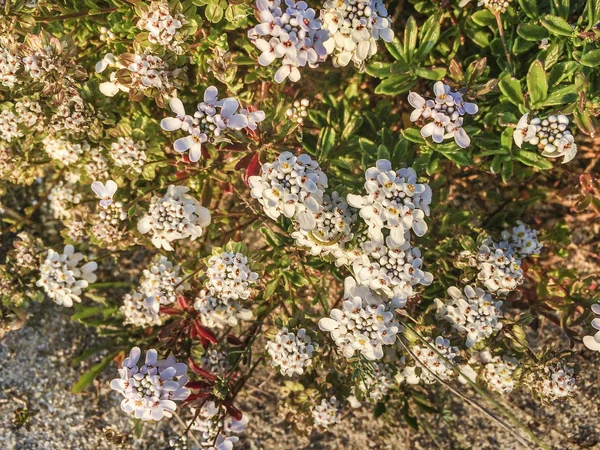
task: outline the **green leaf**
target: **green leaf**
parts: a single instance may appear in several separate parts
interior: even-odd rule
[[[268,299],[274,294],[276,290],[279,285],[280,276],[278,276],[272,280],[268,282],[263,292],[263,299]]]
[[[543,39],[548,37],[548,33],[545,28],[535,24],[531,23],[520,24],[517,28],[517,32],[519,36],[526,40],[531,41],[537,42]]]
[[[418,67],[414,69],[415,74],[422,78],[435,81],[441,80],[446,74],[446,68],[434,68]]]
[[[537,0],[519,0],[519,3],[522,9],[529,18],[536,20],[538,19],[538,13]]]
[[[82,375],[77,382],[72,388],[71,391],[74,393],[79,393],[86,389],[94,380],[97,377],[101,374],[106,367],[120,351],[120,350],[108,355],[99,363],[95,365],[89,370]]]
[[[558,36],[571,36],[573,33],[573,29],[566,20],[560,17],[554,15],[548,14],[540,19],[540,21],[545,28],[552,34]]]
[[[481,26],[491,26],[496,24],[496,19],[492,12],[487,9],[481,9],[472,14],[471,19],[477,24]]]
[[[401,75],[393,76],[384,80],[376,87],[375,92],[376,94],[380,94],[395,95],[407,92],[416,85],[416,81],[413,76],[408,74],[406,75]]]
[[[589,67],[596,67],[600,66],[600,49],[595,49],[597,50],[592,50],[586,53],[581,57],[580,61],[582,65]]]
[[[474,162],[470,154],[464,149],[462,149],[455,151],[448,151],[436,150],[443,155],[448,159],[453,162],[459,167],[470,166],[474,165]]]
[[[335,145],[336,139],[336,132],[334,128],[330,127],[326,127],[321,130],[317,147],[319,151],[319,159],[323,159],[326,158]]]
[[[390,63],[375,62],[366,66],[365,71],[370,75],[379,78],[388,78],[391,74],[391,68],[392,64]]]
[[[574,84],[567,86],[553,91],[544,102],[543,106],[551,106],[562,105],[568,103],[574,102],[578,100],[579,96],[576,85]]]
[[[508,74],[507,74],[501,78],[499,82],[499,87],[501,91],[509,100],[509,101],[517,106],[520,106],[524,104],[524,98],[521,90],[520,81],[517,79],[512,77]]]
[[[404,40],[403,45],[404,55],[408,63],[410,63],[415,52],[417,44],[418,32],[418,28],[415,19],[411,16],[407,21],[404,32]]]
[[[415,59],[420,61],[429,55],[436,45],[440,37],[440,15],[434,14],[427,19],[421,28],[419,35],[419,47],[415,54]]]
[[[502,166],[502,172],[501,174],[503,182],[506,183],[512,178],[514,171],[514,165],[513,161],[506,161]]]
[[[390,53],[396,60],[403,59],[404,59],[403,54],[403,48],[401,43],[397,37],[393,37],[395,38],[391,42],[387,43],[388,42],[385,43],[386,47]]]
[[[402,134],[408,141],[420,144],[425,144],[424,139],[420,134],[420,133],[417,129],[413,128],[408,128],[410,129],[406,129],[402,130]]]
[[[205,15],[208,20],[213,23],[217,23],[221,21],[224,15],[224,9],[218,4],[208,4],[205,11]]]
[[[548,84],[545,71],[543,65],[538,59],[531,64],[527,77],[527,85],[532,104],[537,105],[546,99],[548,91]]]

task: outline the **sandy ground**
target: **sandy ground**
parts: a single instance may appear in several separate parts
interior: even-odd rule
[[[89,329],[70,321],[64,311],[49,302],[31,310],[33,316],[24,328],[7,336],[0,346],[0,449],[80,450],[118,448],[105,440],[103,429],[107,426],[127,435],[128,449],[164,449],[157,442],[165,443],[181,426],[174,420],[144,426],[141,440],[136,440],[131,433],[134,425],[119,409],[119,397],[108,388],[108,382],[114,375],[114,366],[83,394],[72,394],[68,391],[87,365],[72,368],[71,359],[85,348],[89,348],[100,342]],[[310,439],[294,435],[277,414],[275,383],[263,383],[261,392],[254,390],[243,398],[240,406],[252,418],[244,440],[237,448],[257,450],[328,449],[443,449],[508,450],[524,448],[510,434],[460,400],[453,400],[450,407],[453,414],[444,420],[439,417],[429,417],[428,421],[436,436],[437,444],[424,432],[416,432],[401,421],[374,419],[370,413],[356,411],[329,433],[313,435]],[[523,409],[520,419],[556,450],[579,449],[600,449],[600,385],[598,378],[600,357],[586,351],[578,359],[581,369],[578,391],[574,398],[548,407],[535,403],[528,393],[516,393],[509,399]],[[17,428],[13,421],[25,407],[29,412],[30,418],[27,424]],[[541,341],[556,339],[560,331],[545,326]]]

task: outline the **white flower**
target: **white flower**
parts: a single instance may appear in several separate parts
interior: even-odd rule
[[[19,82],[16,75],[21,66],[21,62],[14,44],[13,45],[12,39],[4,36],[0,37],[0,84],[9,88],[12,88]]]
[[[182,292],[189,287],[182,277],[180,266],[175,265],[164,256],[159,256],[152,264],[149,269],[144,269],[142,277],[140,281],[140,292],[144,295],[146,304],[157,314],[161,305],[168,305],[174,303]]]
[[[255,283],[258,278],[258,274],[250,270],[247,257],[241,253],[224,252],[219,255],[214,255],[208,259],[206,276],[208,277],[206,285],[212,293],[225,301],[243,299],[248,299],[252,294],[251,285]]]
[[[363,393],[368,395],[371,400],[375,402],[382,400],[388,393],[395,383],[395,382],[391,368],[388,364],[380,363],[375,363],[370,365],[374,373],[372,374],[367,371],[361,376],[358,386]]]
[[[207,227],[211,221],[210,211],[188,194],[189,188],[182,186],[172,186],[168,187],[167,194],[163,197],[153,196],[148,213],[138,223],[138,229],[141,234],[151,233],[152,243],[158,248],[163,248],[169,251],[174,250],[170,243],[175,240],[190,238],[194,240],[202,235],[203,228]]]
[[[594,329],[599,330],[592,336],[584,336],[583,341],[584,345],[589,349],[595,351],[600,351],[600,318],[596,317],[592,320],[591,324]],[[600,316],[600,303],[596,303],[591,305],[591,310],[595,315]]]
[[[521,265],[521,259],[517,257],[509,243],[505,242],[496,243],[489,236],[483,242],[478,250],[477,254],[470,256],[468,264],[479,269],[477,277],[490,292],[494,292],[500,295],[509,293],[517,288],[523,281],[523,271]]]
[[[508,394],[515,388],[515,381],[513,377],[513,372],[518,368],[518,361],[516,358],[507,356],[493,356],[488,352],[483,352],[480,357],[485,366],[481,376],[483,380],[491,390],[502,394]]]
[[[148,298],[138,290],[135,290],[130,293],[126,294],[123,299],[123,304],[119,309],[125,317],[123,324],[126,325],[130,324],[136,327],[144,328],[161,325],[162,321],[153,305],[148,303]]]
[[[101,200],[99,204],[103,207],[108,207],[112,203],[114,194],[115,194],[118,187],[115,181],[109,179],[105,184],[99,181],[94,181],[91,186],[92,189]]]
[[[20,118],[11,111],[9,110],[2,110],[0,113],[0,138],[8,142],[11,142],[11,140],[16,139],[23,136],[23,133],[18,128],[21,122]]]
[[[52,187],[48,196],[49,204],[49,209],[52,215],[56,219],[70,219],[72,215],[70,209],[75,205],[80,203],[82,199],[82,195],[75,190],[76,187],[74,183],[68,181],[66,182],[61,180],[56,185]]]
[[[557,115],[551,115],[544,119],[537,117],[533,119],[528,123],[528,114],[524,114],[519,121],[516,129],[513,134],[513,138],[518,147],[522,147],[523,141],[536,146],[542,151],[542,155],[551,158],[563,157],[563,164],[572,160],[575,156],[577,152],[577,147],[574,142],[574,138],[571,133],[567,128],[569,124],[569,120],[567,116],[563,114]]]
[[[290,377],[296,374],[301,375],[306,371],[304,370],[312,364],[312,357],[315,347],[312,343],[304,328],[300,329],[295,333],[289,332],[287,328],[282,328],[273,339],[273,340],[267,343],[266,348],[269,354],[272,358],[272,367],[279,368],[281,374]]]
[[[200,361],[202,368],[210,373],[217,375],[222,376],[229,372],[231,368],[229,361],[229,357],[228,352],[211,349],[202,354]]]
[[[442,336],[437,336],[434,342],[430,337],[426,339],[437,351],[437,352],[428,346],[415,344],[410,348],[415,357],[412,360],[413,365],[407,365],[404,369],[400,378],[410,384],[417,384],[421,381],[426,384],[434,384],[437,380],[434,375],[443,380],[448,381],[456,375],[451,366],[446,360],[452,363],[454,359],[459,353],[458,349],[450,345],[450,341]]]
[[[336,424],[341,422],[340,404],[336,397],[334,395],[328,399],[322,399],[320,404],[311,406],[311,411],[314,423],[318,429],[325,430]]]
[[[317,225],[313,215],[319,212],[322,207],[324,191],[328,184],[327,177],[320,169],[317,162],[308,155],[304,154],[296,157],[291,152],[284,152],[272,163],[262,164],[261,175],[248,177],[252,197],[258,200],[262,205],[266,214],[276,221],[282,213],[287,218],[294,218],[300,222],[302,230],[309,231]]]
[[[308,116],[307,109],[309,105],[309,99],[303,99],[301,100],[296,100],[292,105],[292,107],[286,110],[286,115],[288,119],[294,122],[300,126],[304,123],[304,118]]]
[[[538,232],[522,222],[523,221],[517,221],[517,226],[512,228],[512,232],[506,231],[502,231],[502,238],[506,240],[510,240],[509,244],[512,250],[521,257],[523,257],[540,253],[543,246],[537,239]]]
[[[476,104],[464,101],[461,93],[457,91],[453,92],[449,86],[438,80],[434,85],[433,90],[436,97],[433,99],[426,99],[414,92],[410,92],[408,98],[409,103],[415,108],[410,117],[411,122],[415,122],[421,118],[429,122],[422,126],[420,133],[424,138],[432,137],[432,140],[436,143],[440,143],[447,139],[454,139],[457,144],[462,148],[467,148],[470,144],[470,138],[465,131],[463,127],[463,116],[466,114],[474,115],[478,112],[478,108]]]
[[[546,401],[554,401],[558,399],[567,397],[572,395],[576,389],[576,381],[574,375],[574,368],[561,361],[547,364],[531,374],[529,378],[528,383],[533,391],[539,395]]]
[[[436,314],[438,318],[442,318],[451,323],[453,328],[457,330],[461,335],[466,335],[466,347],[470,348],[478,342],[491,336],[495,331],[499,331],[502,327],[500,320],[502,316],[502,301],[494,301],[491,295],[486,293],[481,289],[471,286],[466,286],[464,290],[464,295],[457,287],[449,287],[448,292],[451,299],[445,302],[439,299],[435,299],[434,302],[437,310]]]
[[[247,321],[252,319],[252,312],[248,309],[244,308],[242,304],[233,300],[224,300],[219,297],[214,295],[211,291],[201,290],[195,300],[194,308],[201,313],[201,320],[202,324],[208,327],[214,327],[222,329],[228,326],[232,327],[237,325],[239,320]]]
[[[176,400],[185,400],[190,394],[190,390],[184,387],[188,379],[186,375],[187,365],[183,363],[177,363],[172,356],[165,360],[157,360],[157,350],[152,349],[147,351],[144,365],[138,366],[141,350],[137,347],[133,347],[130,352],[129,357],[124,360],[117,379],[113,379],[110,384],[111,388],[122,394],[124,398],[121,404],[121,409],[133,417],[146,421],[153,420],[157,421],[165,417],[172,417],[172,413],[176,410]]]
[[[43,140],[44,149],[49,156],[53,159],[59,161],[66,166],[67,166],[78,161],[79,157],[85,152],[89,151],[90,145],[84,140],[76,144],[61,138],[57,138],[49,136]]]
[[[329,33],[321,28],[321,21],[315,18],[317,13],[303,1],[286,0],[284,9],[282,9],[280,0],[274,2],[258,0],[256,4],[259,14],[260,23],[248,31],[248,36],[261,53],[258,60],[260,66],[269,66],[281,58],[281,65],[274,76],[275,82],[280,83],[288,78],[294,82],[301,78],[299,67],[316,67],[318,63],[324,61],[327,55],[327,50],[323,44],[329,37]]]
[[[174,16],[170,13],[168,1],[152,1],[148,7],[143,13],[136,25],[140,29],[148,31],[148,41],[171,50],[178,54],[182,52],[181,43],[181,37],[177,32],[188,22],[183,14],[177,14]]]
[[[40,268],[40,277],[36,283],[37,286],[43,287],[48,296],[58,304],[63,306],[72,307],[74,302],[81,303],[80,296],[84,288],[88,287],[88,284],[96,281],[96,276],[94,273],[98,266],[96,262],[91,261],[78,268],[78,266],[84,257],[81,253],[75,253],[73,245],[65,245],[62,255],[50,248],[46,259]]]
[[[392,345],[396,340],[396,336],[399,331],[400,327],[397,321],[394,309],[387,304],[384,299],[365,286],[358,285],[355,279],[347,277],[344,284],[344,300],[342,309],[331,309],[329,318],[320,318],[318,325],[322,331],[330,332],[331,336],[346,358],[351,358],[357,350],[366,358],[370,360],[382,359],[383,355],[383,345]]]
[[[122,167],[130,168],[137,173],[141,173],[143,167],[146,162],[147,158],[145,151],[146,147],[146,143],[143,141],[136,142],[130,137],[119,137],[116,142],[111,143],[110,155],[117,166]]]
[[[381,39],[390,43],[395,35],[391,27],[391,20],[384,5],[381,0],[327,0],[321,13],[321,18],[323,25],[323,29],[329,32],[329,38],[322,44],[332,56],[334,66],[346,66],[352,61],[356,67],[362,70],[366,60],[373,56],[377,53],[377,40]]]

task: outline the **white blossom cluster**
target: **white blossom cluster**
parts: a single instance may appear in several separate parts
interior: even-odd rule
[[[489,337],[495,332],[502,328],[502,301],[493,299],[491,295],[479,288],[469,285],[464,288],[464,293],[454,286],[448,289],[449,300],[443,301],[437,298],[433,301],[436,307],[436,316],[451,323],[453,328],[466,337],[466,347],[469,348]]]
[[[95,282],[97,277],[94,273],[98,266],[96,262],[91,261],[81,266],[78,264],[83,260],[84,255],[80,253],[75,253],[73,245],[66,245],[62,253],[49,249],[46,259],[40,268],[40,276],[36,283],[37,286],[43,288],[48,296],[58,304],[63,306],[72,307],[74,302],[80,303],[82,291],[91,283]]]
[[[372,364],[373,374],[367,373],[362,374],[358,386],[361,391],[369,397],[372,401],[377,402],[384,398],[395,383],[394,377],[390,365],[383,363]]]
[[[509,6],[512,0],[480,0],[477,4],[478,6],[482,6],[490,11],[494,14],[500,14],[504,13]],[[466,6],[471,0],[462,0],[459,2],[459,6],[462,7]]]
[[[72,135],[77,135],[87,128],[91,120],[91,111],[83,99],[77,91],[71,92],[69,97],[60,104],[50,119],[50,128],[57,133],[64,133]]]
[[[194,240],[202,235],[203,229],[211,223],[211,216],[209,210],[201,205],[198,201],[186,193],[189,191],[189,187],[170,185],[164,197],[153,196],[148,212],[138,223],[138,231],[143,234],[151,233],[151,242],[158,248],[162,248],[168,251],[174,251],[171,242],[182,239],[190,238]]]
[[[451,364],[459,354],[458,348],[451,346],[450,341],[442,336],[437,336],[434,342],[430,337],[426,339],[437,351],[437,352],[428,346],[414,344],[410,348],[415,357],[412,360],[412,365],[406,365],[401,374],[401,380],[405,381],[409,384],[418,384],[422,382],[426,384],[432,384],[437,381],[436,377],[444,381],[448,381],[456,375],[451,365],[443,359],[447,359]]]
[[[513,134],[513,138],[518,147],[522,147],[523,141],[535,146],[542,150],[542,155],[551,158],[563,157],[563,164],[572,160],[575,156],[577,152],[577,147],[574,142],[574,138],[568,128],[569,120],[567,116],[563,114],[557,115],[551,115],[544,119],[538,117],[534,118],[529,121],[529,114],[527,113],[521,117]]]
[[[355,210],[349,206],[344,198],[335,191],[330,195],[325,193],[321,204],[322,209],[314,215],[315,227],[311,230],[304,230],[298,226],[296,231],[292,232],[291,235],[295,240],[298,246],[308,248],[312,255],[322,255],[320,256],[333,255],[336,259],[336,263],[340,261],[339,265],[343,264],[348,258],[346,249],[346,244],[354,237],[351,228],[356,221],[357,217]]]
[[[76,187],[74,183],[69,180],[62,180],[52,187],[48,196],[48,206],[53,218],[62,220],[71,218],[72,214],[70,210],[73,206],[80,203],[82,199],[82,195],[76,191]]]
[[[13,88],[18,83],[17,74],[21,66],[21,62],[17,53],[14,49],[12,43],[6,36],[0,36],[0,84],[9,88]]]
[[[532,255],[536,255],[540,253],[544,245],[538,241],[537,236],[538,232],[522,222],[523,221],[517,221],[517,226],[513,227],[511,231],[506,230],[502,232],[502,239],[508,242],[509,248],[520,257],[524,257]]]
[[[386,42],[391,42],[395,34],[391,28],[391,19],[382,0],[326,0],[321,14],[322,26],[329,34],[329,38],[324,44],[328,54],[332,54],[332,59],[334,66],[346,66],[352,61],[357,68],[363,70],[366,60],[377,54],[377,41],[381,39]]]
[[[88,174],[90,178],[98,180],[99,179],[107,179],[110,177],[109,172],[109,167],[107,158],[105,157],[100,148],[96,147],[92,147],[88,153],[86,162],[85,167]]]
[[[248,36],[261,53],[258,61],[261,66],[269,66],[277,60],[281,60],[281,64],[274,76],[274,80],[279,84],[288,78],[294,83],[301,78],[299,68],[307,65],[313,68],[326,59],[328,53],[323,43],[329,39],[329,33],[322,29],[322,22],[317,17],[316,11],[308,6],[305,1],[286,0],[283,8],[280,0],[257,0],[256,5],[261,23],[248,31]]]
[[[536,371],[532,376],[530,383],[530,387],[546,401],[552,401],[572,395],[576,389],[576,380],[574,376],[574,369],[563,362],[557,362],[544,365],[543,369]]]
[[[413,231],[419,238],[427,232],[427,225],[424,219],[430,212],[429,206],[431,202],[432,192],[428,184],[417,183],[417,174],[411,167],[393,171],[390,161],[386,160],[378,160],[375,167],[368,168],[365,174],[365,186],[366,195],[348,194],[347,200],[350,205],[360,210],[360,216],[368,224],[371,236],[379,236],[384,229],[390,230],[390,243],[398,247],[407,241],[407,232]]]
[[[302,375],[305,371],[312,363],[312,355],[315,350],[316,344],[311,343],[311,338],[306,334],[306,330],[303,327],[294,333],[283,327],[272,340],[267,343],[266,348],[272,359],[272,367],[276,368],[278,367],[282,375],[287,376]]]
[[[200,358],[200,363],[203,369],[213,374],[221,376],[226,374],[231,368],[229,361],[229,357],[227,352],[223,351],[219,351],[215,349],[211,349],[204,352]]]
[[[272,163],[262,164],[261,175],[249,177],[249,185],[251,189],[251,195],[261,203],[265,212],[270,218],[277,220],[281,214],[296,221],[302,230],[311,231],[316,225],[314,214],[318,213],[322,208],[324,193],[328,185],[327,176],[320,169],[318,163],[308,155],[304,154],[297,157],[289,152],[284,152]]]
[[[330,311],[330,318],[321,318],[318,323],[319,327],[322,331],[330,332],[331,336],[346,358],[351,358],[357,351],[369,360],[381,359],[383,355],[383,345],[391,345],[395,343],[400,326],[396,319],[396,314],[393,307],[382,297],[366,286],[357,284],[355,278],[347,277],[344,284],[344,299],[341,310],[336,308]]]
[[[43,141],[44,149],[49,156],[53,159],[59,161],[66,166],[70,165],[78,161],[81,156],[91,148],[87,141],[83,140],[78,143],[74,143],[60,137],[47,136]]]
[[[197,162],[202,156],[202,145],[206,143],[213,143],[220,139],[224,130],[241,130],[245,128],[255,130],[260,122],[266,118],[264,112],[259,110],[251,112],[246,109],[239,109],[239,103],[237,99],[231,97],[223,99],[218,99],[218,91],[216,87],[210,86],[205,90],[203,101],[197,105],[197,110],[191,115],[186,114],[182,101],[175,97],[170,100],[169,104],[176,117],[166,118],[161,121],[161,128],[169,132],[181,130],[189,134],[185,137],[179,138],[174,142],[173,147],[177,152],[183,153],[189,150],[190,161]]]
[[[39,80],[44,79],[47,75],[55,73],[57,71],[59,64],[57,55],[55,55],[53,47],[49,45],[45,46],[41,45],[31,49],[31,52],[22,58],[22,62],[24,71],[35,80]]]
[[[518,359],[508,356],[493,356],[488,352],[483,352],[480,357],[483,364],[485,364],[481,376],[483,380],[492,391],[502,394],[509,394],[514,388],[516,383],[513,374],[518,366]]]
[[[148,42],[159,45],[180,54],[182,50],[180,40],[177,36],[178,30],[187,22],[183,14],[178,14],[172,15],[169,9],[169,2],[161,0],[151,2],[147,10],[143,12],[142,16],[136,25],[140,29],[148,31]]]
[[[299,126],[303,126],[304,120],[308,115],[307,109],[310,103],[308,99],[301,99],[293,102],[292,107],[286,110],[286,117],[291,121],[295,123]]]
[[[161,325],[162,321],[152,301],[152,298],[146,297],[138,288],[125,295],[123,299],[123,305],[119,308],[125,319],[123,323],[125,325],[132,325],[135,327],[146,328]]]
[[[241,253],[227,252],[223,252],[219,255],[213,255],[208,259],[207,268],[207,280],[206,285],[211,292],[225,301],[242,299],[246,301],[252,294],[251,286],[258,280],[258,274],[250,269],[247,257]]]
[[[314,424],[317,429],[325,430],[338,423],[340,423],[341,419],[340,404],[336,397],[334,395],[328,399],[323,398],[320,404],[318,404],[311,406],[311,412]]]
[[[129,357],[125,359],[119,372],[119,378],[113,379],[110,384],[111,388],[121,394],[124,398],[121,403],[121,409],[136,419],[147,421],[153,420],[158,421],[165,417],[171,417],[177,407],[176,401],[184,401],[190,394],[190,390],[184,387],[188,380],[187,373],[187,365],[183,363],[177,363],[172,355],[165,360],[158,360],[157,351],[153,349],[147,350],[144,364],[138,365],[142,351],[137,347],[133,347],[130,352]]]
[[[591,350],[596,351],[600,351],[600,317],[596,317],[600,315],[600,303],[596,303],[591,305],[591,311],[597,316],[592,320],[591,324],[594,329],[598,330],[592,337],[591,335],[583,337],[583,342],[586,347]]]
[[[148,53],[140,54],[125,54],[117,57],[111,53],[107,53],[102,60],[96,64],[95,69],[97,73],[102,73],[109,67],[116,69],[109,75],[109,81],[103,82],[99,85],[100,92],[109,97],[115,96],[119,91],[128,92],[132,90],[143,92],[153,89],[164,94],[172,94],[175,90],[173,79],[178,75],[179,69],[171,70],[168,64],[159,57]],[[125,84],[119,79],[118,74],[124,70],[127,70],[127,84]]]
[[[479,268],[477,278],[489,291],[499,294],[506,294],[516,289],[523,281],[523,273],[521,265],[521,259],[517,257],[510,247],[508,243],[504,242],[496,243],[489,237],[483,241],[476,255],[468,255],[470,266]]]
[[[230,441],[232,444],[237,442],[238,438],[233,434],[240,434],[244,432],[250,419],[244,414],[239,421],[228,416],[225,407],[217,404],[211,400],[204,403],[200,409],[198,416],[192,424],[190,429],[200,432],[200,445],[207,446],[210,450],[215,441],[219,442],[219,439],[224,442]],[[194,408],[190,408],[194,417],[198,411]],[[228,450],[233,449],[233,445],[221,447]],[[222,448],[217,445],[217,449]]]
[[[217,296],[209,290],[202,289],[199,293],[194,302],[194,308],[201,313],[201,322],[208,327],[214,327],[222,329],[228,326],[233,326],[237,325],[239,320],[247,321],[252,319],[252,312],[243,306],[240,302],[233,300],[225,300]]]
[[[130,137],[119,137],[116,142],[112,142],[110,150],[110,155],[117,166],[122,167],[130,168],[137,173],[141,173],[143,167],[147,160],[146,151],[146,143],[143,141],[135,141]]]
[[[467,114],[474,115],[479,111],[476,103],[465,102],[461,93],[457,91],[452,92],[451,87],[439,81],[434,84],[433,91],[436,97],[427,99],[412,91],[408,97],[409,104],[415,109],[410,116],[410,121],[415,122],[421,118],[428,122],[421,129],[420,134],[425,138],[431,137],[435,143],[440,143],[447,139],[453,139],[462,148],[467,148],[470,144],[470,139],[463,127],[463,116]]]
[[[15,104],[15,111],[20,123],[31,129],[42,130],[43,128],[44,117],[40,103],[27,98],[19,99]]]
[[[116,38],[117,37],[115,33],[110,29],[106,27],[103,26],[99,28],[100,33],[99,37],[100,41],[102,41],[108,43],[113,42]]]
[[[140,284],[140,290],[145,296],[153,299],[152,304],[157,313],[160,305],[169,305],[175,302],[177,298],[188,286],[182,277],[182,272],[180,267],[174,264],[166,257],[161,255],[152,264],[149,269],[144,269]]]
[[[19,129],[20,119],[12,110],[5,109],[0,112],[0,139],[10,142],[14,139],[18,139],[18,138],[23,136],[23,132]]]
[[[94,236],[106,243],[111,243],[119,241],[122,237],[121,224],[128,218],[127,213],[124,209],[124,205],[118,201],[117,202],[113,202],[108,206],[103,208],[98,212],[97,221],[93,226],[91,231]]]

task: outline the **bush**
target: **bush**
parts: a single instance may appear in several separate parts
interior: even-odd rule
[[[2,3],[0,50],[0,205],[2,217],[0,284],[2,335],[23,325],[28,306],[47,298],[107,339],[103,349],[82,349],[82,359],[100,353],[103,357],[72,389],[81,392],[115,360],[121,368],[110,386],[124,398],[121,408],[138,421],[158,421],[177,415],[187,426],[170,444],[229,450],[250,419],[237,407],[238,396],[258,372],[270,371],[278,382],[279,408],[299,433],[327,430],[360,405],[394,424],[402,420],[415,429],[444,410],[444,390],[495,409],[490,417],[519,435],[520,442],[546,447],[497,397],[526,388],[543,404],[571,395],[575,388],[574,353],[584,346],[600,351],[600,337],[586,336],[593,313],[600,313],[593,272],[572,259],[594,253],[578,245],[593,229],[566,219],[579,210],[597,219],[600,209],[594,142],[600,108],[600,5],[594,0],[439,2],[427,0],[384,4],[381,0],[327,0],[323,2],[190,0],[182,2],[101,0],[21,1]],[[564,341],[541,347],[530,339],[542,320],[561,327]]]

